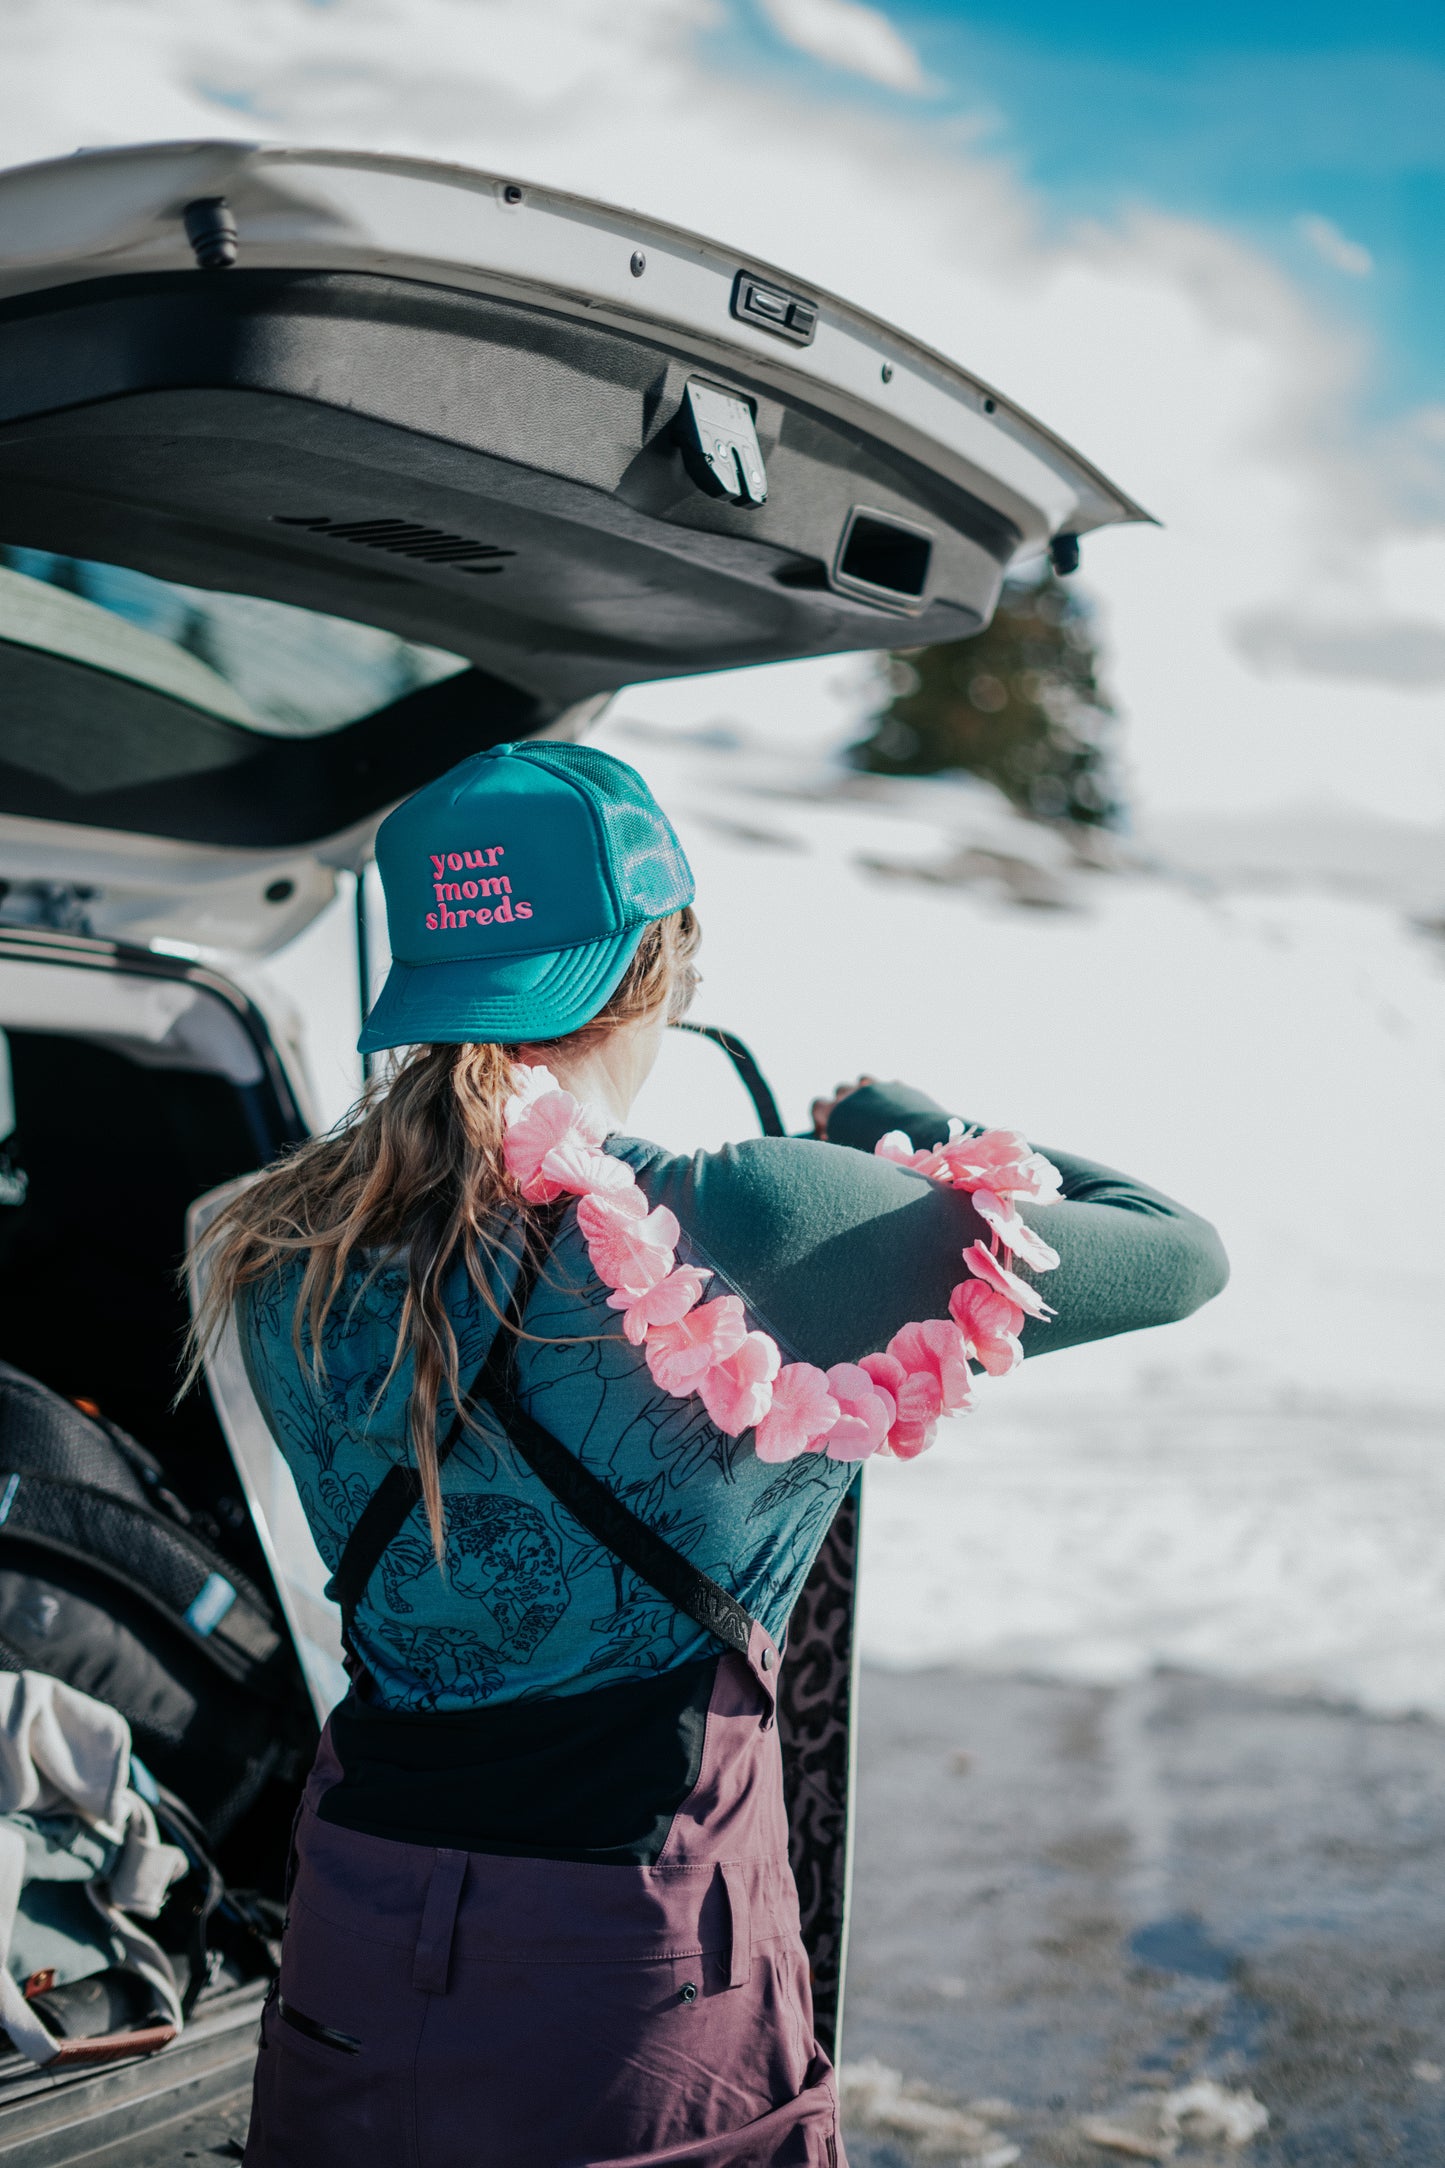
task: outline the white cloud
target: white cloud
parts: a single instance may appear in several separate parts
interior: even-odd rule
[[[1337,271],[1352,277],[1369,277],[1375,268],[1373,256],[1365,246],[1349,238],[1330,220],[1322,216],[1311,214],[1302,216],[1297,220],[1297,229],[1324,262]]]
[[[829,64],[903,92],[919,92],[925,87],[925,76],[917,54],[884,13],[857,0],[758,0],[761,10],[779,36],[793,46]]]
[[[1239,623],[1384,625],[1435,620],[1445,552],[1445,421],[1439,408],[1380,425],[1359,420],[1372,357],[1362,334],[1320,314],[1275,264],[1218,228],[1152,211],[1063,231],[1049,230],[1010,166],[978,144],[860,104],[847,118],[766,82],[728,74],[697,42],[722,16],[711,0],[411,0],[9,0],[0,139],[15,160],[95,143],[201,132],[356,145],[460,159],[650,210],[848,294],[1008,388],[1162,517],[1166,530],[1120,530],[1086,541],[1084,580],[1101,605],[1140,798],[1146,809],[1251,809],[1333,795],[1399,819],[1445,820],[1445,698],[1425,682],[1377,684],[1358,674],[1360,657],[1270,649],[1268,675],[1237,644]]]

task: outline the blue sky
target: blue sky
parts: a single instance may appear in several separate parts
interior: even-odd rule
[[[881,10],[916,50],[928,82],[916,95],[873,87],[786,47],[755,0],[746,25],[727,42],[750,46],[754,65],[793,72],[813,90],[913,107],[921,124],[943,132],[983,121],[982,143],[1009,161],[1054,216],[1109,215],[1134,202],[1222,223],[1268,251],[1327,308],[1369,327],[1378,337],[1373,393],[1383,409],[1445,397],[1445,6],[1380,0],[1368,8],[1322,0],[1307,8],[1281,0],[1205,0],[1193,7],[1139,4],[1139,0],[1036,0],[1026,7],[995,0],[889,0]]]

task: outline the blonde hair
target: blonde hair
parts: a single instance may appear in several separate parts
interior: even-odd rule
[[[294,1345],[301,1354],[303,1323],[310,1339],[313,1374],[323,1375],[322,1331],[351,1269],[364,1261],[369,1272],[404,1263],[406,1287],[387,1384],[409,1355],[413,1365],[407,1424],[434,1547],[441,1558],[444,1536],[436,1431],[442,1389],[459,1406],[462,1394],[456,1336],[442,1296],[447,1276],[459,1257],[481,1299],[505,1326],[493,1287],[500,1252],[538,1247],[538,1214],[523,1199],[503,1160],[504,1111],[517,1061],[584,1051],[620,1026],[664,1014],[670,1023],[685,1014],[698,980],[692,960],[701,934],[693,911],[687,907],[648,927],[621,981],[599,1014],[566,1038],[521,1047],[494,1043],[416,1045],[370,1086],[338,1128],[293,1150],[238,1194],[205,1233],[206,1293],[192,1330],[189,1387],[241,1294],[302,1256],[306,1260],[293,1318]]]

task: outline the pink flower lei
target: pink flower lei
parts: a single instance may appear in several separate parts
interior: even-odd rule
[[[973,1406],[973,1362],[992,1375],[1004,1375],[1023,1358],[1018,1336],[1026,1315],[1043,1320],[1054,1313],[1013,1269],[1016,1258],[1040,1272],[1055,1268],[1059,1256],[1017,1213],[1020,1199],[1045,1206],[1059,1200],[1059,1171],[1014,1131],[969,1131],[952,1119],[947,1140],[932,1151],[915,1150],[904,1132],[891,1132],[874,1147],[877,1155],[970,1194],[992,1240],[975,1242],[961,1254],[969,1276],[952,1289],[948,1317],[904,1325],[883,1350],[823,1371],[808,1363],[782,1364],[776,1341],[749,1326],[736,1294],[702,1300],[711,1272],[675,1262],[680,1223],[666,1206],[650,1210],[631,1167],[605,1152],[605,1118],[561,1088],[546,1067],[517,1064],[515,1092],[505,1104],[504,1160],[526,1201],[543,1204],[572,1194],[587,1252],[629,1341],[641,1348],[656,1385],[675,1398],[699,1397],[714,1425],[731,1437],[753,1428],[759,1459],[784,1463],[807,1451],[855,1462],[879,1453],[912,1459],[932,1445],[939,1418]]]

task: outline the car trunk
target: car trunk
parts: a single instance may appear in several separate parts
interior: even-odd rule
[[[1146,516],[1076,453],[968,372],[807,283],[661,223],[512,180],[402,161],[200,143],[94,153],[0,177],[0,1355],[69,1398],[95,1403],[160,1457],[168,1482],[237,1566],[274,1592],[293,1642],[282,1764],[220,1847],[228,1879],[279,1895],[290,1816],[334,1656],[315,1608],[317,1564],[264,1499],[266,1441],[250,1446],[223,1384],[174,1402],[187,1311],[179,1277],[189,1207],[306,1133],[298,1092],[262,1018],[219,967],[291,941],[367,861],[376,823],[399,797],[475,749],[542,731],[576,734],[622,684],[787,658],[959,638],[986,624],[1010,565],[1104,524]],[[182,2040],[153,2061],[61,2076],[0,2060],[0,2146],[22,2162],[162,2160],[189,2116],[244,2089],[262,1981],[232,1971],[205,1996]]]
[[[188,1311],[180,1273],[188,1206],[197,1194],[250,1169],[305,1133],[294,1092],[259,1013],[221,976],[196,964],[83,936],[0,928],[0,1358],[69,1399],[87,1403],[142,1441],[159,1459],[167,1482],[220,1553],[263,1587],[272,1579],[244,1489],[209,1397],[196,1391],[175,1402]],[[16,2054],[0,2055],[0,2149],[18,2161],[66,2161],[103,2138],[153,2128],[213,2089],[222,2097],[245,2081],[264,1969],[226,1961],[201,1997],[191,2024],[168,2056],[105,2070],[39,2071]],[[315,1711],[293,1651],[274,1719],[285,1741],[274,1771],[213,1850],[228,1883],[280,1900],[289,1825],[315,1734]],[[0,1655],[5,1667],[45,1669],[46,1588],[66,1581],[65,1563],[16,1539],[6,1545],[7,1586]],[[107,2029],[72,1995],[66,2021],[85,2031]],[[160,1761],[156,1772],[178,1789],[175,1770]]]

